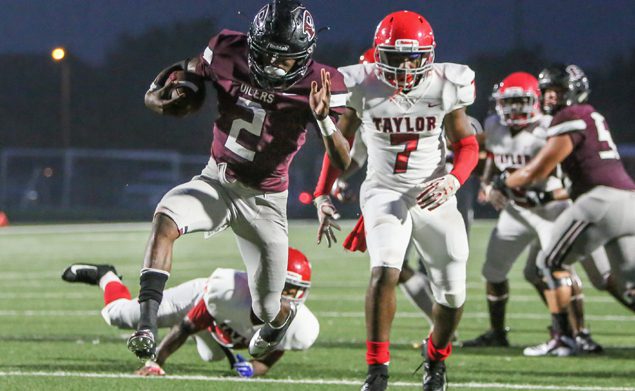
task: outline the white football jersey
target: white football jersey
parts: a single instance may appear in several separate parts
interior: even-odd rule
[[[499,116],[495,114],[486,118],[484,128],[485,136],[485,149],[493,156],[494,164],[499,171],[513,171],[527,165],[532,158],[539,152],[546,143],[547,139],[547,130],[552,119],[550,115],[543,115],[537,120],[513,136],[509,127],[502,124]],[[551,176],[544,182],[531,188],[553,190],[562,187],[562,181],[555,176]]]
[[[208,311],[215,320],[218,326],[231,336],[235,345],[247,345],[254,334],[261,326],[253,326],[251,319],[251,298],[247,281],[247,274],[242,271],[231,269],[218,268],[210,275],[205,288],[204,299]],[[309,348],[317,338],[319,331],[319,324],[317,318],[304,304],[299,304],[297,313],[284,338],[278,346],[276,350],[304,350]]]
[[[465,65],[446,63],[434,64],[430,73],[420,84],[406,94],[400,93],[377,78],[375,64],[359,64],[338,68],[344,77],[349,93],[347,97],[347,106],[355,110],[362,123],[360,130],[368,151],[368,163],[366,180],[377,186],[404,192],[411,190],[424,182],[446,174],[445,159],[446,149],[442,125],[445,115],[454,110],[470,105],[474,100],[474,72]]]

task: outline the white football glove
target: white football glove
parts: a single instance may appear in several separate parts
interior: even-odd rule
[[[460,187],[460,182],[454,175],[448,174],[444,176],[424,183],[422,192],[417,197],[417,204],[423,209],[427,209],[431,211],[437,208],[454,196]]]
[[[317,238],[317,244],[320,244],[323,236],[326,236],[328,247],[337,242],[336,238],[333,232],[333,227],[339,231],[341,230],[340,226],[334,222],[341,216],[337,212],[328,195],[322,195],[315,198],[313,202],[316,207],[319,223]]]
[[[509,200],[500,190],[494,189],[492,185],[489,184],[484,187],[485,198],[487,202],[488,202],[498,211],[502,210],[507,204]]]
[[[147,360],[144,366],[135,372],[136,375],[145,376],[163,376],[166,374],[164,370],[155,362],[151,360]]]

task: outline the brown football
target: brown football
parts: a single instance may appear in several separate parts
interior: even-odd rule
[[[179,96],[186,96],[179,105],[181,114],[184,115],[195,112],[200,109],[205,99],[205,83],[203,78],[193,73],[184,71],[174,71],[169,76],[165,84],[171,84],[171,97],[175,98]]]

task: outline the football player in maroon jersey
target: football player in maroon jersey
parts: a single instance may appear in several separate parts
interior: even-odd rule
[[[157,206],[141,272],[139,298],[141,313],[138,329],[128,340],[128,348],[143,360],[155,356],[156,315],[171,268],[173,244],[177,238],[187,233],[201,231],[215,233],[231,227],[234,232],[247,272],[253,312],[265,324],[250,340],[249,351],[256,359],[272,351],[282,338],[295,313],[294,306],[280,300],[286,276],[288,238],[286,211],[288,180],[288,168],[294,156],[306,141],[307,125],[314,124],[320,131],[327,151],[334,165],[343,169],[350,163],[348,142],[333,123],[344,109],[346,90],[341,74],[334,68],[314,62],[312,56],[317,39],[312,14],[296,0],[273,0],[262,8],[254,18],[248,34],[224,30],[211,38],[208,45],[198,57],[180,62],[163,70],[157,77],[146,94],[145,104],[157,113],[180,115],[186,95],[172,95],[170,83],[165,84],[174,70],[187,70],[212,83],[218,94],[218,115],[214,123],[211,158],[201,174],[192,180],[169,191]]]
[[[526,187],[545,178],[560,164],[572,184],[569,193],[574,202],[572,206],[561,214],[555,222],[551,241],[538,257],[538,265],[545,265],[544,274],[548,287],[545,294],[552,317],[552,338],[545,344],[528,348],[525,353],[534,353],[536,349],[559,355],[568,349],[575,348],[567,321],[568,315],[567,310],[571,297],[570,273],[562,266],[573,263],[601,246],[605,248],[609,258],[618,289],[625,292],[622,299],[625,304],[633,306],[633,288],[635,281],[635,184],[624,168],[605,119],[587,101],[590,90],[588,80],[583,71],[577,65],[556,65],[544,69],[539,76],[544,112],[555,115],[549,129],[547,143],[531,162],[507,177],[499,177],[496,186],[512,188]]]

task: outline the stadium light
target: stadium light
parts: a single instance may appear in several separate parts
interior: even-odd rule
[[[71,84],[71,78],[70,65],[68,60],[63,61],[66,57],[66,50],[62,47],[56,47],[51,52],[51,56],[54,61],[60,64],[60,73],[61,77],[60,84],[60,117],[62,141],[64,148],[69,148],[71,144],[71,121],[70,104]]]
[[[64,59],[66,54],[65,49],[61,47],[57,47],[52,50],[51,55],[54,61],[58,62]]]

